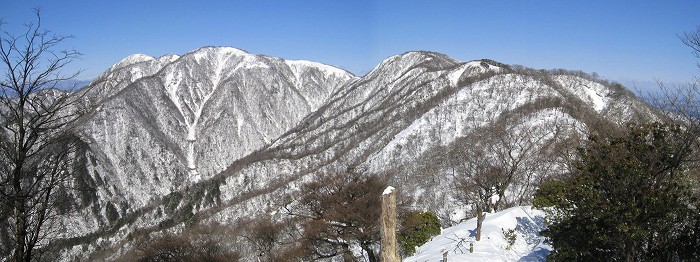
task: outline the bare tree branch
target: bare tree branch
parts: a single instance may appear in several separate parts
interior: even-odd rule
[[[695,32],[687,32],[682,35],[678,35],[678,37],[683,43],[684,44],[692,49],[695,57],[700,58],[700,27],[698,27]]]

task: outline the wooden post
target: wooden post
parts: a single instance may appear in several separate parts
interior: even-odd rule
[[[399,262],[398,249],[396,237],[396,193],[393,187],[389,186],[385,190],[382,195],[381,214],[380,222],[381,226],[381,262]]]

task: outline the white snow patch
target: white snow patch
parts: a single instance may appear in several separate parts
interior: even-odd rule
[[[452,86],[457,86],[459,82],[460,77],[463,75],[464,71],[471,67],[470,64],[467,63],[460,66],[459,67],[448,74],[448,78]]]
[[[391,186],[389,186],[383,191],[382,195],[387,195],[392,194],[395,190],[395,188]]]
[[[231,55],[243,56],[246,55],[252,55],[242,50],[232,47],[219,47],[215,48],[212,48],[223,53],[225,53]]]
[[[132,67],[130,70],[131,75],[130,80],[131,82],[135,82],[138,79],[144,76],[143,70],[140,69],[142,68],[136,67]]]
[[[571,76],[563,75],[555,78],[559,83],[585,102],[590,105],[598,112],[599,112],[606,108],[611,99],[608,97],[610,90],[601,84],[582,78]]]
[[[489,200],[490,200],[490,203],[495,205],[500,199],[500,198],[498,194],[495,194],[491,196]]]
[[[261,61],[261,59],[257,59],[255,55],[246,54],[243,58],[243,60],[237,64],[235,68],[231,71],[236,71],[242,68],[244,69],[261,68],[266,69],[271,67]]]
[[[194,59],[198,61],[199,61],[206,57],[206,53],[204,52],[195,52],[193,55]]]
[[[599,93],[594,90],[590,88],[586,88],[585,91],[592,102],[595,110],[599,112],[606,107],[606,103],[603,99],[603,98]]]

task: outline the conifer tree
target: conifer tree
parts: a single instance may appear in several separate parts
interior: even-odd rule
[[[698,258],[700,243],[700,216],[697,209],[700,202],[690,186],[691,170],[687,161],[692,154],[692,147],[685,144],[695,142],[682,139],[685,135],[681,127],[660,124],[632,125],[621,135],[591,135],[584,147],[579,150],[574,172],[568,180],[550,182],[541,186],[536,195],[535,203],[540,206],[550,206],[549,227],[542,235],[548,237],[555,249],[547,259],[553,261],[594,261],[603,259],[609,261],[672,261]]]

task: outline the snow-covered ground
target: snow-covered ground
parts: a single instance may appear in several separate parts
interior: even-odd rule
[[[487,213],[483,225],[481,239],[478,243],[475,239],[477,219],[473,218],[452,227],[443,230],[441,235],[437,236],[422,246],[417,248],[414,256],[404,259],[405,262],[412,261],[421,262],[428,261],[435,262],[443,260],[443,253],[448,252],[448,261],[543,261],[553,248],[544,242],[544,238],[539,235],[540,231],[546,228],[543,211],[534,209],[528,206],[510,208],[496,213]],[[504,232],[515,229],[515,241],[510,248]],[[470,243],[473,243],[474,251],[470,253]]]

